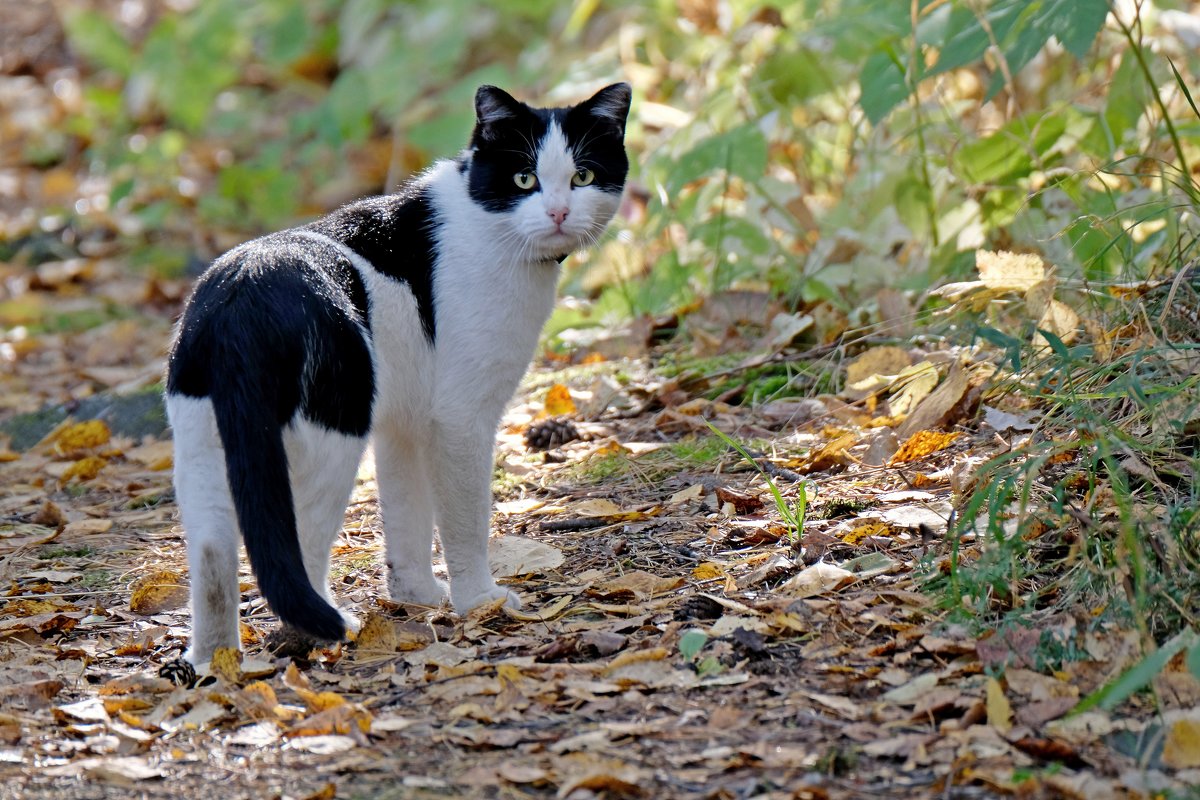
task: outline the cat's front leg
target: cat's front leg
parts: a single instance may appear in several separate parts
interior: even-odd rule
[[[449,597],[449,588],[445,582],[435,577],[432,568],[432,546],[434,507],[429,442],[416,437],[405,436],[392,429],[376,431],[374,445],[376,471],[386,535],[386,554],[389,596],[395,602],[438,607]]]
[[[472,608],[502,599],[511,608],[521,607],[518,595],[494,582],[488,562],[488,540],[491,497],[490,483],[493,463],[494,425],[483,426],[478,419],[461,425],[435,424],[434,461],[435,489],[438,529],[450,576],[450,596],[455,610],[462,614]]]

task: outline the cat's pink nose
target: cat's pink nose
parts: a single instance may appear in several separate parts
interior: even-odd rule
[[[546,212],[557,226],[561,226],[569,214],[569,210],[565,207],[550,209]]]

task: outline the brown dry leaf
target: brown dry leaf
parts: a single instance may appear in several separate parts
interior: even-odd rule
[[[365,653],[394,653],[399,643],[395,623],[392,619],[377,613],[370,613],[363,621],[355,639],[358,650]]]
[[[912,412],[918,404],[936,388],[940,379],[937,370],[931,362],[924,361],[904,370],[898,377],[897,382],[901,388],[890,397],[889,404],[892,416],[902,418]]]
[[[1001,734],[1007,734],[1012,728],[1012,721],[1013,713],[1011,705],[1004,693],[1003,688],[995,678],[989,677],[986,684],[986,708],[988,723]]]
[[[41,600],[28,598],[10,601],[0,608],[0,613],[13,617],[31,617],[63,611],[77,611],[78,607],[68,602],[56,599]]]
[[[156,441],[125,451],[125,457],[130,460],[141,464],[153,471],[161,471],[171,469],[173,465],[173,443],[170,439],[163,441]]]
[[[55,432],[49,441],[54,453],[66,457],[73,457],[83,451],[91,450],[106,444],[111,440],[111,433],[106,423],[100,420],[91,420],[78,423],[66,425]]]
[[[854,463],[855,459],[849,454],[848,450],[859,442],[859,435],[855,433],[846,433],[839,435],[817,450],[805,461],[795,466],[798,471],[804,473],[823,471]]]
[[[513,535],[492,538],[488,545],[488,561],[493,575],[498,578],[542,572],[555,569],[562,565],[564,558],[562,551],[552,545],[530,538]]]
[[[286,737],[303,737],[335,734],[346,735],[356,732],[370,733],[372,718],[371,713],[357,704],[347,703],[339,697],[339,703],[324,709],[296,723],[285,733]],[[326,695],[333,693],[320,693]]]
[[[130,610],[136,613],[149,615],[180,607],[188,601],[188,589],[179,573],[171,570],[158,570],[137,580],[131,587]]]
[[[682,577],[661,577],[642,570],[635,570],[626,573],[617,579],[598,585],[588,591],[589,595],[610,599],[615,597],[628,596],[647,598],[673,590],[685,583]]]
[[[62,530],[61,534],[63,538],[80,535],[91,535],[104,533],[110,530],[113,526],[113,521],[110,519],[85,519],[68,523]]]
[[[654,511],[641,511],[629,509],[623,509],[612,501],[604,498],[593,498],[579,503],[570,508],[571,512],[580,516],[609,519],[615,521],[632,521],[642,519],[652,515]]]
[[[335,800],[337,793],[336,785],[331,782],[326,784],[321,789],[314,793],[305,796],[302,800]]]
[[[846,365],[846,382],[848,386],[854,387],[875,376],[896,376],[911,364],[911,359],[906,349],[893,346],[879,346],[866,351]],[[892,381],[890,377],[881,385],[887,385]]]
[[[538,416],[551,417],[569,415],[576,412],[576,407],[568,388],[562,384],[555,384],[549,388],[545,401],[543,413]]]
[[[1037,327],[1055,335],[1065,344],[1069,344],[1076,338],[1080,324],[1080,317],[1075,311],[1065,304],[1057,300],[1051,300]],[[1041,349],[1049,349],[1049,343],[1041,333],[1037,332],[1034,337],[1034,343]]]
[[[906,440],[892,457],[888,464],[898,464],[905,463],[919,459],[946,448],[950,444],[961,436],[961,432],[950,432],[946,433],[929,430],[925,430],[915,433]]]
[[[514,609],[504,605],[502,609],[505,614],[517,620],[528,622],[548,622],[560,616],[574,599],[574,595],[566,594],[541,609]]]
[[[855,581],[855,575],[849,571],[825,562],[818,562],[794,576],[778,588],[778,593],[800,598],[804,598],[835,591]]]
[[[26,631],[33,631],[40,634],[44,634],[52,632],[66,632],[72,630],[87,614],[81,611],[43,613],[32,617],[24,617],[9,619],[0,619],[0,637]]]
[[[1047,278],[1047,272],[1044,262],[1041,257],[1035,254],[1018,254],[1006,251],[995,251],[979,250],[976,254],[976,266],[981,280],[988,289],[1003,291],[1025,292]]]
[[[973,380],[966,370],[956,363],[937,388],[922,400],[908,417],[895,431],[898,439],[905,439],[918,431],[946,427],[956,422],[968,411],[971,404]]]

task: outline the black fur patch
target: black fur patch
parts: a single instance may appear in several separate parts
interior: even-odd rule
[[[310,230],[320,233],[346,245],[372,264],[376,270],[406,284],[415,297],[424,332],[429,342],[435,342],[436,324],[433,288],[433,270],[437,255],[435,235],[439,220],[425,188],[410,188],[395,195],[369,198],[347,205],[309,226]]]
[[[228,383],[242,381],[254,384],[255,392],[267,405],[270,416],[280,427],[288,424],[299,410],[313,422],[349,435],[364,436],[368,433],[374,394],[374,379],[369,346],[363,334],[369,323],[366,290],[352,265],[333,247],[285,232],[251,242],[219,258],[198,282],[184,314],[168,365],[167,393],[206,398]],[[241,409],[247,417],[258,417],[261,409]]]

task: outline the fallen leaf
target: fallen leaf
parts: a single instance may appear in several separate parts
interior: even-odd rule
[[[495,503],[494,510],[497,513],[507,515],[514,515],[527,513],[541,508],[547,505],[545,501],[532,498],[525,498],[516,500]]]
[[[1026,292],[1047,277],[1045,265],[1041,257],[1035,254],[1018,254],[1006,251],[997,251],[977,250],[976,255],[976,267],[983,285],[994,290]]]
[[[986,683],[986,708],[988,724],[1002,734],[1007,734],[1012,728],[1012,720],[1013,714],[1011,705],[1004,693],[1003,688],[995,678],[989,677]]]
[[[905,463],[919,459],[946,448],[962,434],[958,432],[943,432],[924,430],[912,434],[892,457],[888,463],[897,464]]]
[[[241,679],[241,670],[240,666],[241,654],[240,649],[229,647],[219,647],[214,650],[209,665],[209,672],[230,684],[237,684]]]
[[[392,619],[377,613],[370,613],[363,621],[355,639],[357,648],[360,652],[369,653],[394,653],[398,645],[398,639],[395,623]]]
[[[498,578],[542,572],[558,568],[563,563],[564,557],[562,551],[551,545],[530,538],[512,535],[491,538],[488,547],[488,560],[493,575]]]
[[[936,688],[940,678],[934,673],[924,673],[903,684],[884,693],[881,697],[884,701],[896,705],[915,705],[919,699]]]
[[[82,482],[94,479],[108,464],[107,460],[98,456],[87,456],[70,464],[59,476],[60,482],[64,484],[74,480]]]
[[[184,605],[188,599],[188,589],[179,573],[171,570],[159,570],[136,580],[131,587],[130,610],[140,614],[155,614]]]
[[[86,519],[68,523],[62,530],[61,535],[64,538],[81,535],[94,535],[104,533],[108,531],[112,528],[114,523],[111,519]]]
[[[588,591],[589,595],[609,599],[622,596],[647,598],[670,591],[684,584],[683,578],[677,577],[664,578],[642,570],[633,570],[614,580],[597,585]]]
[[[90,420],[67,425],[59,429],[52,437],[49,442],[52,446],[54,453],[67,457],[74,457],[84,451],[93,449],[107,444],[111,438],[111,433],[106,423],[100,420]]]
[[[1200,715],[1194,709],[1189,716],[1174,721],[1167,727],[1162,756],[1164,764],[1175,769],[1189,769],[1200,768]]]
[[[569,415],[576,412],[576,407],[568,388],[562,384],[553,384],[547,393],[544,405],[543,416],[552,417]]]
[[[801,598],[810,597],[834,591],[855,581],[856,577],[848,570],[823,562],[818,562],[795,575],[777,589],[778,593]]]
[[[876,376],[896,376],[911,364],[911,359],[906,349],[894,346],[882,346],[868,349],[846,365],[846,382],[848,386],[855,387]],[[891,384],[890,377],[881,386]]]
[[[989,406],[983,405],[982,410],[985,424],[1000,433],[1011,431],[1016,432],[1029,432],[1035,429],[1036,425],[1031,415],[1020,415],[1007,412]]]

